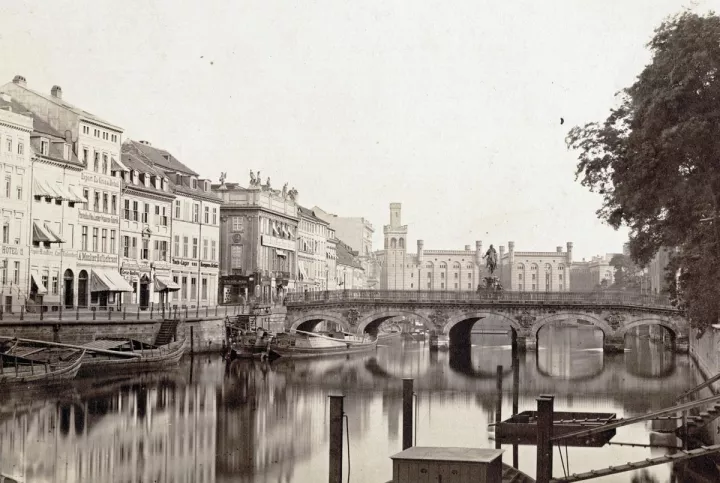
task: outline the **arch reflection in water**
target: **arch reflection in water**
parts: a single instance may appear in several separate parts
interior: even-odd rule
[[[582,379],[596,376],[603,371],[604,364],[603,341],[603,332],[591,326],[570,322],[546,324],[538,333],[537,350],[537,363],[539,372],[554,378],[573,379]]]
[[[672,375],[676,369],[676,354],[673,348],[672,334],[661,326],[642,326],[629,331],[625,337],[625,362],[628,372],[639,377],[657,378]]]

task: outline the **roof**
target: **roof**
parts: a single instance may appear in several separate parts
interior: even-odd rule
[[[14,82],[10,82],[1,87],[0,86],[0,91],[3,91],[6,86],[10,86],[15,89],[19,89],[31,93],[44,99],[47,101],[66,109],[87,120],[102,124],[119,132],[123,132],[123,129],[110,123],[99,117],[67,102],[62,99],[30,89],[26,86]]]
[[[166,170],[172,171],[195,176],[199,176],[199,174],[191,169],[181,162],[166,150],[156,148],[144,143],[131,140],[126,140],[123,146],[126,144],[133,146],[136,150],[144,155],[147,161]]]
[[[0,97],[0,107],[9,107],[11,112],[27,116],[33,118],[33,131],[39,133],[48,135],[64,139],[64,135],[52,127],[40,118],[34,113],[18,102],[14,99],[6,101]]]
[[[338,264],[349,266],[354,268],[363,269],[362,265],[356,260],[356,257],[350,249],[350,247],[342,241],[338,240],[336,250],[337,261],[335,262]]]
[[[326,221],[316,216],[315,212],[311,210],[298,205],[298,210],[301,216],[307,218],[312,219],[312,220],[325,225],[329,225],[330,224]]]

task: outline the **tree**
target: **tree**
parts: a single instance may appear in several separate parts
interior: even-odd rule
[[[686,12],[663,21],[648,45],[653,55],[652,62],[643,69],[634,84],[619,93],[619,102],[605,121],[573,128],[567,136],[568,148],[579,151],[576,176],[589,189],[602,195],[603,201],[597,216],[615,228],[625,225],[630,228],[630,249],[632,260],[644,267],[661,247],[677,247],[670,264],[668,277],[674,302],[685,309],[693,326],[704,328],[717,321],[720,305],[720,223],[717,216],[720,205],[720,68],[720,18],[712,13],[703,16]]]
[[[636,265],[631,258],[623,254],[615,254],[608,264],[614,268],[614,280],[611,288],[615,290],[640,291],[649,286],[646,274],[644,270]]]

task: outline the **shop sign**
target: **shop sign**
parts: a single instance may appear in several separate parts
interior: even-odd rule
[[[262,235],[261,242],[265,246],[291,251],[296,251],[296,243],[294,240],[290,240],[267,235]]]
[[[201,267],[204,268],[219,268],[219,264],[216,262],[201,262]]]
[[[48,256],[53,257],[70,257],[74,258],[78,254],[73,250],[49,249],[36,247],[30,248],[30,253],[34,255]]]
[[[78,261],[81,262],[105,263],[109,263],[118,264],[118,255],[104,254],[91,252],[79,251],[78,254]]]
[[[173,257],[172,262],[175,265],[186,266],[197,267],[197,261],[188,260],[184,259],[174,258]]]
[[[16,245],[2,245],[1,247],[1,251],[2,255],[17,255],[21,256],[24,255],[24,247],[23,247]]]
[[[88,183],[104,187],[120,189],[120,182],[119,178],[104,176],[88,172],[83,172],[81,175],[81,179],[84,184],[88,184]]]
[[[118,216],[104,213],[99,213],[87,210],[80,209],[78,212],[78,217],[83,220],[93,221],[91,222],[105,223],[117,225],[119,222]]]
[[[170,270],[171,268],[170,264],[168,262],[160,261],[155,261],[151,264],[154,269],[159,271],[164,270]]]

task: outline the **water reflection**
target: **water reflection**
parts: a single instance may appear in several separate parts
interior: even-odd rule
[[[426,343],[400,340],[367,356],[309,361],[280,360],[271,364],[240,360],[226,366],[218,356],[187,359],[171,373],[114,379],[86,379],[72,382],[61,394],[11,392],[0,401],[0,473],[27,482],[259,482],[322,481],[327,473],[328,393],[345,394],[345,411],[349,416],[350,453],[353,467],[350,481],[376,483],[391,479],[390,455],[401,449],[402,377],[413,377],[418,398],[418,445],[494,447],[486,425],[493,420],[497,398],[495,367],[503,365],[502,413],[509,416],[514,402],[521,410],[534,409],[537,394],[555,393],[557,410],[613,412],[624,418],[672,404],[675,395],[695,384],[696,371],[686,357],[676,357],[647,338],[628,339],[626,353],[606,358],[591,346],[598,338],[584,328],[553,328],[540,337],[541,350],[519,358],[515,370],[508,336],[473,335],[472,347],[464,352],[430,352]],[[599,449],[570,448],[573,473],[653,456],[659,451],[641,448],[607,447]],[[617,441],[649,443],[660,441],[650,426],[637,425],[619,429]],[[533,475],[535,463],[534,447],[520,446],[517,454],[521,469]],[[670,481],[670,467],[657,467],[647,473],[660,482]],[[630,482],[631,473],[597,481]],[[512,463],[512,447],[506,447],[505,462]],[[519,382],[517,394],[512,394],[515,376]]]

